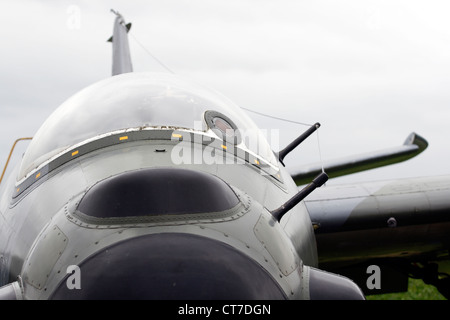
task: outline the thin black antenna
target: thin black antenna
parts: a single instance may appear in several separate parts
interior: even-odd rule
[[[313,125],[307,130],[292,142],[282,150],[278,152],[279,161],[283,164],[283,160],[287,154],[288,154],[293,150],[307,138],[320,127],[320,123],[316,123]]]
[[[277,221],[280,221],[283,216],[296,205],[305,198],[313,191],[317,188],[323,185],[328,179],[328,175],[324,172],[322,172],[315,178],[314,178],[312,182],[306,186],[300,191],[280,207],[271,212],[271,213]]]

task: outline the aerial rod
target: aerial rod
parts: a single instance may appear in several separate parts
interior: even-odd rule
[[[320,122],[319,124],[318,122],[313,125],[297,138],[293,141],[287,146],[285,148],[278,152],[278,157],[280,162],[283,163],[283,161],[287,154],[288,154],[293,150],[320,127]]]
[[[328,175],[324,172],[322,172],[315,178],[306,186],[280,207],[270,212],[276,220],[280,221],[285,214],[317,188],[322,186],[328,179]]]

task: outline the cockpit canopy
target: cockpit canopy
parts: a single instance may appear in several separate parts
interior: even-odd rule
[[[23,179],[33,170],[52,158],[56,157],[71,147],[107,133],[131,128],[170,127],[182,128],[205,132],[210,131],[217,135],[217,131],[211,130],[205,119],[205,112],[210,110],[225,115],[224,119],[211,119],[220,127],[226,128],[229,121],[241,132],[245,133],[246,139],[238,140],[242,147],[274,165],[278,164],[267,141],[252,120],[237,106],[222,95],[174,75],[153,73],[128,73],[109,78],[94,84],[81,91],[70,98],[58,108],[44,123],[35,135],[24,156],[19,173],[18,180]]]

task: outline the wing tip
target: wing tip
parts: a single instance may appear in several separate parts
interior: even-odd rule
[[[404,145],[416,145],[418,148],[418,153],[419,153],[425,150],[428,146],[428,142],[426,139],[414,132],[412,132],[407,138],[404,143]]]

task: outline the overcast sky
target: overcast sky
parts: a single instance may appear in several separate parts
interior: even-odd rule
[[[111,7],[117,10],[133,25],[129,41],[135,71],[166,71],[147,53],[150,52],[176,73],[213,88],[227,96],[240,106],[275,116],[308,123],[320,122],[320,148],[323,159],[332,159],[401,145],[411,131],[415,131],[429,141],[429,148],[416,158],[400,164],[334,180],[338,183],[446,174],[450,174],[449,120],[450,116],[450,3],[446,1],[323,1],[251,0],[77,1],[0,0],[0,37],[1,41],[0,78],[0,162],[3,167],[12,144],[16,138],[34,135],[44,120],[65,100],[84,87],[111,75],[111,45],[105,41],[111,36],[115,16],[110,11]],[[281,147],[304,131],[306,127],[248,114],[264,129],[279,129]],[[319,160],[316,136],[285,159],[286,164],[305,163]]]

